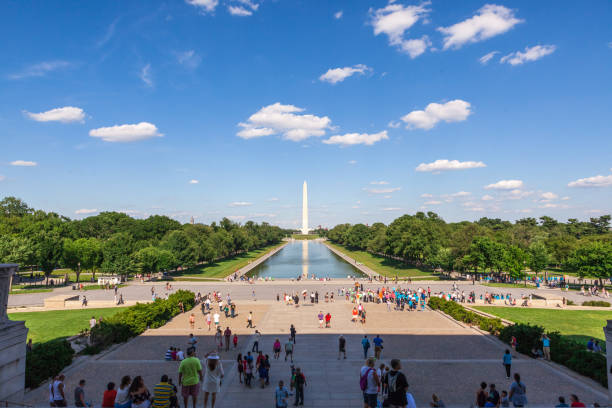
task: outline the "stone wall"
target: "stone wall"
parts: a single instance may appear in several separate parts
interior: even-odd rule
[[[18,265],[14,264],[0,264],[0,401],[5,401],[19,403],[23,401],[24,395],[25,373],[26,346],[27,334],[28,330],[25,326],[24,322],[18,322],[9,320],[7,314],[7,306],[12,276],[18,271]]]

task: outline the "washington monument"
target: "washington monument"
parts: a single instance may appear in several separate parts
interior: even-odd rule
[[[307,183],[308,182],[304,181],[303,186],[303,194],[302,217],[302,225],[301,232],[305,235],[309,233],[308,220],[308,202],[307,187]]]

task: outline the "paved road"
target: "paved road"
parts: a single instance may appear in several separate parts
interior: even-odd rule
[[[185,289],[204,294],[213,291],[229,292],[234,300],[252,300],[254,290],[256,299],[274,300],[277,294],[299,292],[305,289],[309,291],[318,291],[320,295],[328,291],[336,291],[340,288],[348,288],[354,285],[354,281],[345,279],[322,282],[318,281],[303,281],[279,280],[271,282],[258,281],[253,284],[242,282],[208,282],[204,283],[196,282],[172,282],[173,289]],[[513,297],[532,294],[545,294],[563,296],[579,304],[585,300],[602,299],[598,298],[586,297],[575,291],[564,292],[558,289],[536,289],[532,287],[522,288],[506,288],[490,287],[478,284],[473,285],[469,282],[458,282],[459,289],[467,293],[473,290],[478,296],[483,295],[487,292],[502,294],[511,293]],[[165,283],[131,283],[127,286],[119,289],[125,300],[145,301],[151,299],[151,286],[158,294],[165,295]],[[8,304],[9,308],[14,307],[43,305],[45,298],[61,294],[79,294],[68,287],[44,293],[10,295]],[[421,282],[411,284],[402,283],[398,287],[405,288],[431,287],[432,292],[436,293],[442,291],[448,292],[452,290],[452,282],[441,283],[437,281]],[[89,300],[114,300],[114,291],[94,290],[81,293],[86,295]],[[383,284],[361,280],[366,288],[378,289]],[[394,287],[391,282],[387,286]]]

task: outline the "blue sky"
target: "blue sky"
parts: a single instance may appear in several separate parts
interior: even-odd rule
[[[299,227],[302,181],[308,180],[312,225],[332,226],[342,222],[388,222],[402,214],[433,210],[450,221],[488,217],[511,219],[549,215],[562,220],[595,216],[612,212],[612,5],[609,1],[577,2],[539,1],[445,2],[277,0],[180,0],[163,2],[4,1],[0,7],[0,143],[0,196],[16,195],[35,207],[77,218],[110,210],[124,211],[138,217],[164,213],[185,222],[191,217],[207,223],[227,215],[240,222],[250,219],[291,227]]]

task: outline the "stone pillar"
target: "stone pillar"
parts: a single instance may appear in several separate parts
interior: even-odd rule
[[[612,320],[607,320],[607,326],[603,328],[605,336],[606,341],[607,361],[606,369],[608,378],[608,382],[609,400],[608,404],[612,406]]]
[[[14,264],[0,264],[0,401],[5,401],[18,403],[22,402],[24,397],[25,374],[26,343],[28,330],[25,326],[24,322],[18,322],[9,320],[7,314],[7,308],[12,276],[18,271],[18,265]]]

